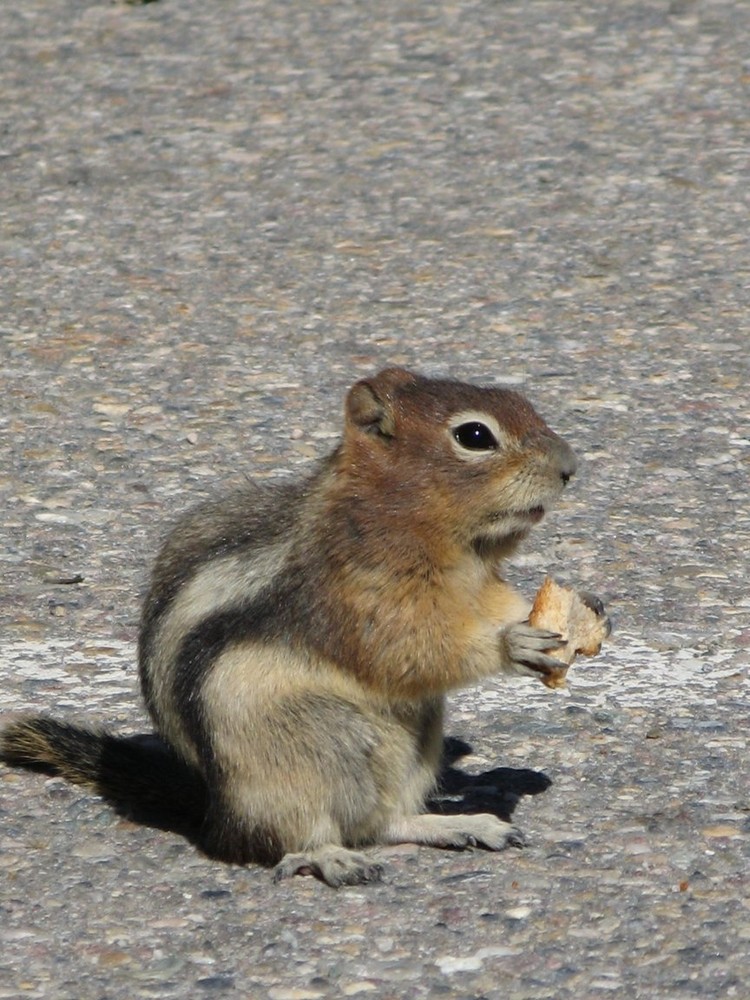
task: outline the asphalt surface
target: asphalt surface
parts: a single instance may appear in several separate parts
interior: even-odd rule
[[[549,691],[534,681],[494,681],[452,696],[449,733],[471,746],[458,762],[472,804],[504,800],[530,841],[523,851],[452,853],[408,846],[380,853],[388,872],[383,885],[335,892],[308,878],[274,886],[267,871],[210,863],[179,835],[125,821],[98,799],[46,777],[0,769],[0,998],[114,999],[231,996],[288,1000],[347,997],[536,1000],[750,998],[749,561],[750,5],[725,0],[306,2],[160,0],[146,5],[28,0],[0,8],[0,313],[1,723],[28,709],[103,723],[124,734],[147,731],[134,668],[138,605],[158,539],[174,514],[229,482],[303,471],[336,440],[346,386],[386,364],[521,387],[579,453],[582,468],[562,506],[538,527],[509,576],[531,595],[547,571],[602,595],[616,623],[612,640],[597,659],[573,665],[568,691]]]

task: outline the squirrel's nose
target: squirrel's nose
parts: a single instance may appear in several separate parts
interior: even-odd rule
[[[552,433],[547,439],[550,455],[553,461],[557,466],[562,484],[566,485],[576,472],[578,464],[576,456],[572,449],[563,439]]]
[[[559,475],[562,485],[566,485],[576,472],[578,464],[575,454],[570,446],[561,438],[546,427],[542,432],[536,431],[526,437],[525,441],[530,447],[538,449],[544,454],[551,467],[550,471],[556,471]]]
[[[557,456],[560,469],[560,475],[563,485],[566,485],[576,472],[578,464],[575,454],[568,444],[558,437],[556,444]]]

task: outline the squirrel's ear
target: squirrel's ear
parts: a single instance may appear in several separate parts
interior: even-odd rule
[[[348,394],[346,408],[348,420],[355,426],[365,432],[385,437],[392,437],[395,430],[395,423],[392,412],[387,403],[379,398],[371,383],[364,381],[359,381],[351,388]]]
[[[347,395],[346,410],[347,418],[353,425],[366,432],[387,438],[393,437],[395,430],[394,398],[398,387],[406,383],[412,383],[417,380],[413,374],[402,368],[390,368],[382,371],[373,378],[356,382]]]

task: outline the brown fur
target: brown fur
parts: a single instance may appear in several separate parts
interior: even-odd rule
[[[516,830],[494,816],[425,816],[424,803],[434,784],[440,759],[444,694],[495,672],[536,674],[556,637],[524,624],[529,605],[498,576],[499,562],[513,551],[576,470],[573,454],[517,392],[424,378],[401,369],[388,369],[349,390],[343,441],[306,481],[272,488],[250,487],[187,514],[169,537],[157,561],[144,610],[139,649],[141,684],[158,732],[179,764],[196,778],[204,804],[201,840],[207,852],[229,861],[277,864],[277,877],[308,871],[335,885],[379,878],[380,866],[357,851],[361,846],[407,840],[457,848],[475,843],[495,850],[519,839]],[[92,733],[76,741],[69,726],[64,741],[49,720],[30,719],[6,728],[1,748],[6,761],[52,765],[68,778],[104,790]],[[466,425],[483,435],[481,424],[491,435],[480,448],[457,440]],[[125,784],[136,777],[124,761]]]

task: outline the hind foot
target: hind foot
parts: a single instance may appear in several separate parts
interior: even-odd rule
[[[405,817],[392,823],[386,834],[387,843],[414,843],[444,848],[463,849],[479,846],[489,850],[498,851],[510,847],[525,847],[525,837],[519,829],[491,814],[448,815],[430,814],[421,814]]]
[[[355,885],[380,881],[383,874],[383,867],[365,855],[337,845],[326,845],[309,852],[286,854],[274,869],[273,878],[277,883],[296,874],[305,875],[313,875],[329,885],[336,888],[346,885]]]

